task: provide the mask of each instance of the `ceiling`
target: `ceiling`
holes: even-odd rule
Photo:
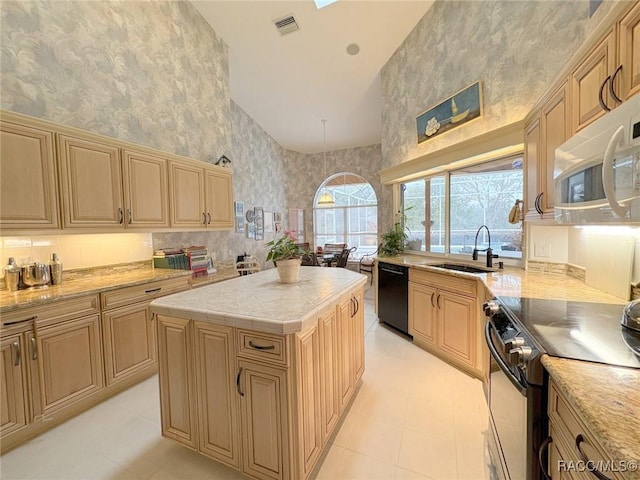
[[[432,4],[432,0],[395,0],[389,1],[367,0],[341,0],[318,10],[312,0],[276,1],[268,0],[246,1],[193,0],[193,4],[228,46],[231,98],[284,148],[304,153],[323,152],[323,127],[321,120],[326,119],[326,151],[381,143],[381,97],[380,70]],[[300,29],[282,36],[272,22],[288,15],[295,17]],[[360,47],[359,53],[353,56],[346,53],[347,46],[354,43]]]

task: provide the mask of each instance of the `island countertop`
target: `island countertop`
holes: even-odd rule
[[[292,284],[279,283],[277,269],[270,269],[254,274],[199,288],[166,296],[153,301],[150,306],[153,313],[192,320],[196,320],[278,334],[288,334],[302,331],[306,326],[317,319],[317,314],[349,290],[363,286],[368,281],[367,277],[347,269],[333,268],[300,267],[300,281]]]

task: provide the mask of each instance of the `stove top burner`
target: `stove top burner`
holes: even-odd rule
[[[635,332],[620,324],[624,306],[620,305],[511,297],[498,297],[498,301],[511,312],[512,316],[540,345],[545,352],[552,356],[575,359],[627,367],[640,368],[640,332]]]

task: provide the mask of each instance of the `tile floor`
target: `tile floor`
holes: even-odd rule
[[[366,365],[362,386],[336,436],[317,475],[317,480],[376,479],[391,480],[395,479],[480,480],[489,478],[484,455],[487,413],[480,381],[471,378],[411,344],[408,340],[379,325],[373,310],[372,290],[368,289],[365,297]],[[154,376],[14,450],[0,457],[0,477],[5,480],[22,479],[117,479],[130,480],[192,479],[196,480],[243,479],[242,475],[183,447],[161,436],[157,378]]]

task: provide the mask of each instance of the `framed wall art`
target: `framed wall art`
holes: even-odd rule
[[[274,231],[274,223],[273,219],[274,217],[273,212],[268,211],[264,211],[264,229],[265,233],[273,233]]]
[[[234,201],[235,223],[235,232],[240,233],[244,233],[245,227],[244,228],[245,223],[244,214],[244,202]]]
[[[254,212],[255,234],[255,240],[264,240],[264,212],[262,207],[254,207]]]
[[[482,86],[480,81],[478,81],[417,116],[417,132],[418,144],[455,128],[481,116],[482,114]]]

